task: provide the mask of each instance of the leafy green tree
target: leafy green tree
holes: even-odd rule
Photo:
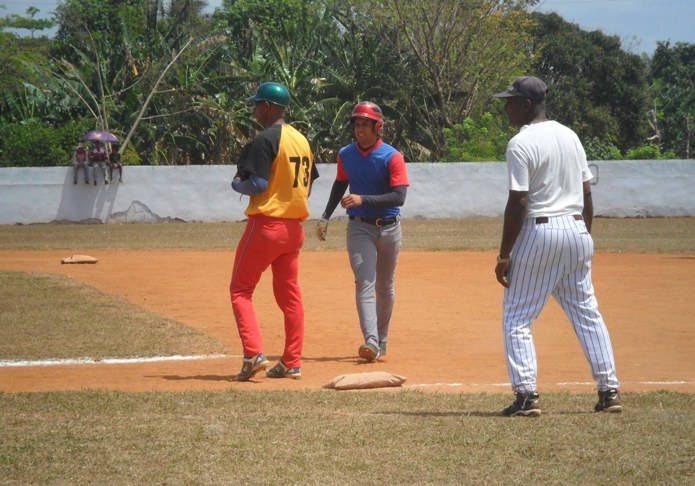
[[[70,165],[73,151],[77,142],[85,132],[86,125],[78,121],[74,121],[55,126],[33,118],[24,123],[0,123],[0,167],[40,167],[66,165]]]
[[[679,43],[672,46],[667,42],[659,42],[651,61],[651,71],[650,75],[651,91],[655,101],[653,128],[655,132],[654,140],[665,150],[674,152],[679,156],[685,158],[692,158],[692,145],[695,138],[695,44]]]
[[[27,11],[29,18],[13,15],[0,18],[0,63],[3,67],[0,71],[0,119],[17,119],[27,104],[36,107],[34,100],[21,100],[26,91],[26,84],[38,84],[40,80],[32,66],[47,63],[48,51],[52,41],[44,37],[33,38],[34,31],[52,26],[52,21],[46,20],[32,19],[40,11],[34,7],[29,7]],[[4,32],[4,28],[29,28],[32,32],[32,38],[21,37],[13,33]],[[37,112],[28,116],[37,116]]]
[[[613,144],[605,138],[591,137],[582,141],[588,160],[618,160],[622,159],[621,151]]]
[[[306,91],[311,100],[310,113],[317,131],[317,145],[323,146],[323,161],[334,161],[337,150],[352,140],[352,132],[348,120],[355,103],[368,100],[376,102],[381,108],[385,116],[384,137],[401,149],[407,160],[417,160],[418,149],[408,133],[408,114],[406,105],[402,101],[401,90],[411,74],[407,69],[407,58],[383,42],[384,33],[378,31],[371,21],[368,9],[361,8],[361,2],[349,1],[332,1],[329,7],[329,16],[323,16],[323,28],[327,34],[322,49],[324,53],[320,64],[316,66],[311,81],[312,87]]]
[[[0,18],[0,29],[4,28],[23,29],[29,30],[31,34],[31,38],[33,38],[36,31],[44,30],[52,28],[56,23],[54,19],[38,19],[34,17],[41,11],[37,8],[32,6],[26,9],[27,17],[14,14]]]
[[[80,101],[85,111],[94,118],[95,127],[110,130],[125,138],[123,148],[132,140],[141,156],[150,163],[200,163],[204,158],[204,150],[196,138],[206,131],[204,116],[192,121],[181,119],[194,111],[194,97],[205,92],[198,79],[191,75],[199,72],[197,65],[200,59],[208,59],[200,53],[207,48],[209,34],[205,19],[201,15],[203,2],[187,0],[169,1],[125,1],[67,0],[56,13],[60,23],[55,52],[59,60],[52,73],[62,86],[64,93]],[[197,47],[184,53],[191,46]],[[190,156],[181,157],[184,152]]]
[[[346,128],[347,116],[354,103],[369,96],[363,88],[373,78],[362,69],[362,39],[350,35],[351,19],[343,16],[343,5],[337,2],[318,0],[243,0],[224,2],[223,8],[215,13],[216,27],[227,35],[228,45],[222,53],[226,65],[211,76],[211,83],[220,90],[215,99],[224,99],[233,106],[233,111],[239,117],[230,124],[238,129],[235,135],[241,144],[239,149],[258,127],[251,118],[251,112],[244,102],[260,82],[272,80],[285,84],[293,95],[287,119],[307,134],[318,161],[332,161],[338,148],[349,140],[350,134]],[[376,41],[373,34],[366,42]]]
[[[376,28],[387,33],[382,41],[400,54],[405,53],[409,62],[408,69],[417,71],[420,75],[412,77],[414,83],[405,85],[402,92],[420,129],[425,129],[428,136],[421,141],[429,147],[433,160],[438,160],[444,152],[446,142],[443,130],[463,121],[470,116],[480,116],[489,97],[502,82],[528,66],[531,52],[527,48],[532,40],[528,34],[531,23],[524,9],[535,4],[536,0],[479,0],[472,2],[453,2],[449,0],[429,0],[414,2],[406,0],[387,0],[375,3]]]
[[[39,65],[45,65],[48,61],[48,53],[51,42],[45,38],[22,38],[10,33],[0,32],[0,64],[4,65],[0,73],[0,93],[8,93],[13,97],[24,90],[25,83],[37,85],[42,81],[42,77],[32,66]],[[7,107],[0,102],[0,117],[4,114]]]
[[[647,138],[647,118],[649,95],[645,72],[645,64],[641,57],[622,50],[618,36],[607,36],[600,31],[586,32],[577,25],[565,21],[555,13],[545,14],[536,12],[532,15],[537,21],[537,27],[533,31],[535,42],[534,49],[537,53],[532,71],[546,81],[549,86],[548,114],[553,118],[572,127],[583,140],[598,138],[617,146],[621,151],[642,144]]]
[[[463,123],[454,125],[451,129],[445,127],[444,134],[447,140],[447,151],[442,161],[454,161],[475,162],[504,161],[507,142],[514,134],[511,128],[501,123],[502,115],[485,112],[477,122],[471,117],[467,118]]]
[[[154,164],[233,164],[244,145],[259,128],[245,99],[263,81],[274,80],[289,86],[293,96],[287,119],[306,133],[320,162],[334,162],[336,150],[353,138],[347,119],[354,104],[365,99],[377,102],[385,113],[384,137],[402,150],[408,161],[449,160],[500,160],[510,135],[499,103],[490,104],[489,95],[503,88],[517,75],[532,73],[546,79],[551,88],[548,114],[577,130],[591,159],[616,159],[629,148],[638,147],[642,158],[650,154],[644,143],[652,140],[661,150],[689,154],[692,130],[692,59],[689,49],[664,47],[651,63],[652,101],[646,84],[646,61],[622,50],[618,38],[584,31],[553,14],[527,14],[526,8],[538,0],[421,0],[225,0],[212,16],[204,15],[201,0],[63,0],[55,13],[59,28],[55,40],[22,38],[0,31],[0,59],[7,68],[0,73],[0,125],[19,150],[32,138],[15,125],[31,125],[67,152],[72,148],[50,131],[72,123],[87,129],[107,128],[124,138],[132,161]],[[6,163],[4,151],[12,143],[0,140],[0,158]],[[13,155],[35,158],[30,149]],[[655,129],[649,138],[648,121]]]
[[[658,159],[660,160],[673,159],[677,158],[676,153],[670,152],[662,153],[658,145],[652,144],[647,144],[635,148],[629,149],[625,155],[625,159],[630,160],[654,160]]]

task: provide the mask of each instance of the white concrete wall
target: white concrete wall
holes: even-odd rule
[[[0,168],[0,224],[66,222],[157,222],[174,220],[191,221],[237,221],[243,219],[248,198],[240,196],[231,189],[230,182],[236,170],[235,166],[139,166],[124,168],[124,182],[104,185],[100,175],[98,186],[84,184],[81,172],[77,185],[72,184],[72,167],[28,168]],[[596,215],[617,217],[695,216],[695,160],[676,161],[604,161],[591,163],[594,178],[593,195]],[[460,218],[482,216],[502,216],[508,187],[505,163],[409,163],[408,168],[411,185],[403,212],[404,218]],[[323,164],[318,167],[321,176],[316,182],[310,200],[311,219],[320,217],[329,195],[336,168],[335,164]],[[342,216],[342,210],[338,209],[334,216]]]

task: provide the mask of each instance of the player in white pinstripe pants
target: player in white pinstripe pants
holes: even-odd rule
[[[597,384],[599,400],[595,407],[595,411],[616,412],[622,411],[611,341],[594,295],[591,274],[591,265],[594,248],[590,232],[593,215],[590,187],[591,175],[581,143],[572,130],[545,117],[545,97],[548,86],[536,77],[519,77],[509,89],[494,96],[507,99],[505,107],[510,122],[521,130],[507,145],[507,159],[510,191],[505,211],[503,235],[495,271],[497,279],[504,287],[503,329],[509,377],[517,399],[501,413],[507,416],[539,416],[541,411],[537,385],[537,364],[531,326],[551,296],[557,300],[572,323]]]

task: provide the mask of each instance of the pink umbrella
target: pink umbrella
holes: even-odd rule
[[[117,137],[111,133],[107,131],[91,131],[87,133],[82,137],[83,141],[97,142],[106,143],[118,143],[119,141]]]

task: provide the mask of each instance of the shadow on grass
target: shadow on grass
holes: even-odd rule
[[[373,413],[376,415],[395,415],[425,417],[499,417],[509,420],[524,420],[543,419],[541,417],[564,416],[592,415],[596,413],[592,411],[561,411],[543,412],[540,417],[525,417],[521,416],[511,417],[504,417],[499,409],[494,411],[470,411],[448,412],[425,411],[417,412],[387,411],[378,411]]]
[[[376,415],[399,415],[404,416],[427,417],[502,417],[499,411],[471,411],[449,412],[426,411],[416,412],[390,411],[378,411],[373,413]]]

